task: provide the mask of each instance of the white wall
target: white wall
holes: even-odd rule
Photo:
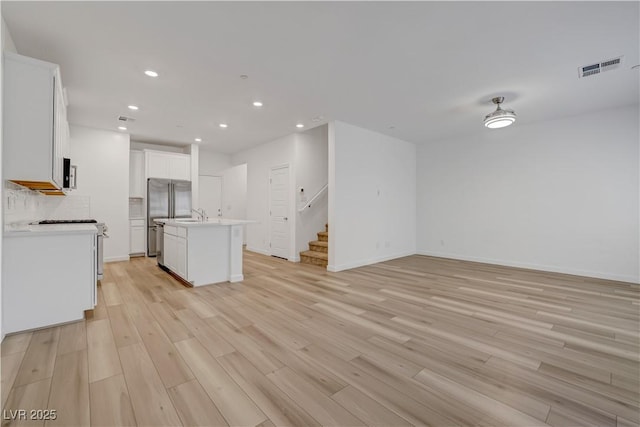
[[[221,172],[222,178],[222,216],[226,218],[239,219],[246,219],[247,187],[247,164],[242,164],[225,170]]]
[[[2,46],[2,52],[9,51],[16,53],[15,45],[4,20],[1,16],[1,11],[0,13],[1,40]],[[2,305],[2,284],[1,280],[2,274],[2,261],[0,264],[0,343],[4,337],[4,330],[2,326],[2,313],[1,309]],[[3,67],[0,67],[0,101],[2,98],[3,90],[2,86],[3,78]],[[2,260],[2,233],[0,233],[0,261]],[[0,178],[2,175],[2,151],[0,148]],[[0,105],[0,129],[2,129],[2,108]],[[2,147],[2,132],[0,132],[0,147]],[[4,217],[0,218],[0,223],[4,224]],[[4,188],[4,184],[0,186],[0,192]],[[4,194],[1,195],[4,201]],[[0,206],[4,206],[3,202]]]
[[[189,151],[190,157],[191,186],[192,194],[192,209],[198,208],[199,204],[199,156],[200,152],[198,144],[192,144]]]
[[[295,190],[296,204],[297,209],[304,207],[311,198],[315,196],[322,187],[328,183],[328,126],[324,125],[304,132],[298,133],[295,145],[296,186]],[[296,257],[302,251],[308,250],[308,241],[317,240],[316,233],[324,230],[328,220],[328,200],[327,191],[314,202],[312,206],[301,213],[296,212]],[[305,192],[300,192],[301,187]]]
[[[329,211],[330,237],[328,270],[337,271],[413,254],[416,250],[416,148],[414,144],[341,122],[336,121],[329,124]]]
[[[210,150],[208,150],[201,146],[199,156],[199,174],[204,175],[219,175],[224,170],[230,168],[233,164],[231,161],[231,155],[220,153]]]
[[[269,179],[271,167],[289,164],[290,188],[289,217],[294,219],[289,221],[291,239],[289,260],[295,260],[296,256],[295,247],[295,170],[294,166],[296,134],[292,134],[257,147],[234,154],[231,160],[234,165],[247,164],[247,192],[246,215],[248,220],[258,220],[258,224],[247,224],[246,235],[247,249],[264,254],[270,254],[269,243],[270,239],[269,230]]]
[[[424,254],[628,281],[639,282],[639,111],[635,106],[524,126],[517,125],[496,131],[480,129],[475,135],[420,145],[418,151],[418,252]]]
[[[78,166],[78,189],[74,191],[75,196],[91,196],[91,216],[100,222],[106,222],[110,238],[104,239],[104,257],[106,261],[129,260],[129,246],[128,198],[129,194],[129,135],[125,134],[76,126],[70,126],[70,150],[72,154],[72,162]]]
[[[17,53],[17,49],[7,26],[3,18],[1,18],[1,26],[2,52],[7,51]]]

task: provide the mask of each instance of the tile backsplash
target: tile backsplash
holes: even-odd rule
[[[77,196],[73,195],[61,196],[46,196],[36,192],[6,181],[4,185],[4,195],[3,199],[4,217],[4,224],[25,223],[46,219],[91,219],[90,196]]]

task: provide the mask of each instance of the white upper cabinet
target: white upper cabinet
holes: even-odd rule
[[[171,179],[182,180],[191,180],[191,172],[190,155],[172,155],[169,159],[169,170]]]
[[[69,133],[59,67],[54,64],[11,53],[4,52],[3,85],[3,146],[3,178],[37,190],[55,192],[63,187],[63,157],[69,157]]]
[[[130,150],[129,187],[129,198],[144,198],[145,189],[144,170],[144,153],[141,151]]]
[[[169,157],[165,153],[159,152],[146,151],[146,173],[148,178],[161,178],[170,179],[169,174]]]
[[[173,153],[145,150],[146,158],[146,174],[147,178],[159,178],[179,180],[191,180],[190,154]]]

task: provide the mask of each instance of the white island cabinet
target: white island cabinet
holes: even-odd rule
[[[10,333],[84,319],[84,311],[95,308],[97,291],[96,268],[96,227],[90,223],[81,225],[48,225],[28,226],[19,231],[5,232],[3,243],[2,297],[3,332]]]
[[[194,286],[199,286],[227,281],[234,282],[243,280],[242,261],[243,225],[253,221],[216,219],[203,222],[177,219],[178,220],[163,220],[164,224],[164,267],[170,270],[177,275]]]

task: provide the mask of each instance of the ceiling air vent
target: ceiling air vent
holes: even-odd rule
[[[122,122],[132,122],[136,120],[133,118],[128,117],[121,115],[119,117],[118,115],[118,120]]]
[[[580,78],[595,75],[607,71],[614,69],[619,68],[623,60],[623,56],[619,57],[584,66],[578,68]]]

